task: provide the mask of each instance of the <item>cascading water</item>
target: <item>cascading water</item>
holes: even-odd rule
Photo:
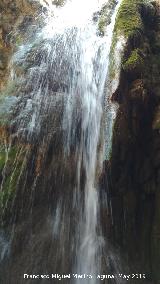
[[[102,104],[104,96],[104,87],[106,79],[108,67],[110,50],[115,17],[115,13],[113,14],[110,25],[107,28],[105,37],[98,37],[97,24],[93,23],[93,13],[100,9],[100,1],[88,1],[87,3],[82,1],[71,1],[64,9],[64,14],[57,17],[57,21],[49,22],[45,30],[45,34],[49,30],[49,37],[55,37],[55,41],[59,41],[59,32],[61,38],[60,43],[62,55],[61,63],[67,57],[71,70],[71,74],[69,78],[68,91],[68,96],[65,108],[63,123],[64,133],[67,134],[65,138],[67,155],[69,154],[71,146],[75,144],[77,159],[77,187],[75,190],[73,201],[73,208],[77,207],[80,209],[76,231],[75,241],[77,242],[76,251],[76,264],[74,268],[79,275],[86,274],[88,278],[92,276],[92,283],[97,283],[96,275],[101,272],[101,264],[102,248],[104,240],[101,234],[101,227],[99,223],[99,201],[96,183],[96,169],[102,165],[97,164],[98,152],[98,145],[100,141],[100,132],[102,113]],[[85,170],[84,205],[81,201],[81,192],[79,187],[80,183],[80,173],[82,164]],[[78,122],[80,126],[79,136],[76,140]],[[57,52],[53,56],[53,61],[56,62]],[[78,279],[75,283],[80,283],[83,279]],[[81,14],[82,8],[84,15]],[[90,279],[85,282],[90,282]]]
[[[105,3],[106,5],[109,1],[88,0],[88,1],[73,0],[67,2],[62,8],[55,8],[51,5],[45,26],[31,45],[22,46],[13,59],[13,69],[16,64],[22,65],[29,61],[28,57],[33,54],[34,62],[19,79],[19,94],[25,84],[25,96],[19,96],[15,103],[12,116],[12,127],[14,131],[22,140],[32,144],[37,143],[38,153],[43,149],[42,160],[50,150],[50,146],[57,147],[54,143],[53,134],[60,130],[60,140],[62,140],[63,156],[62,158],[64,165],[73,158],[75,178],[73,184],[67,185],[73,189],[66,195],[67,188],[60,189],[60,193],[54,202],[53,218],[49,221],[52,227],[53,241],[55,248],[54,270],[59,266],[62,273],[68,258],[69,266],[68,271],[72,272],[75,276],[73,283],[79,284],[83,279],[77,279],[75,274],[84,275],[83,282],[96,284],[100,281],[97,277],[103,270],[101,261],[103,257],[102,252],[105,244],[100,221],[100,202],[98,190],[98,178],[102,168],[101,154],[103,150],[103,143],[101,134],[103,115],[103,102],[107,99],[104,92],[108,71],[109,57],[116,14],[121,1],[116,1],[110,13],[110,17],[104,37],[100,35],[98,29],[98,21],[92,19]],[[32,195],[37,184],[38,176],[34,179]],[[63,168],[61,171],[63,180]],[[40,140],[41,142],[34,142]]]

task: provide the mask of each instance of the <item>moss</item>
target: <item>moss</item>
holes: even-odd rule
[[[116,21],[115,26],[115,33],[118,34],[122,34],[126,37],[128,37],[134,34],[135,32],[144,30],[143,29],[143,24],[141,16],[139,10],[140,5],[147,1],[141,0],[133,0],[127,1],[129,0],[123,0],[120,7],[118,12]]]
[[[11,148],[8,153],[8,154],[7,153],[5,149],[4,148],[0,149],[0,170],[4,170],[3,169],[5,165],[6,161],[7,154],[8,155],[8,159],[7,160],[7,164],[11,164],[15,159],[17,154],[18,149],[17,151],[17,147],[11,147]]]
[[[4,147],[0,150],[0,169],[2,181],[1,185],[0,198],[0,206],[1,210],[5,210],[8,201],[12,199],[16,190],[23,166],[24,157],[25,151],[21,151],[21,148],[17,146],[12,146],[7,153]]]
[[[3,186],[3,190],[0,195],[0,198],[1,208],[5,209],[6,205],[8,201],[8,200],[12,198],[15,192],[17,187],[18,181],[21,171],[21,164],[17,166],[17,167],[10,176],[7,177],[5,181]]]
[[[122,62],[122,66],[124,70],[125,71],[131,71],[137,67],[140,66],[144,65],[143,64],[143,58],[142,58],[140,49],[136,48],[138,49],[134,49],[131,53],[131,54],[126,61],[125,60],[123,64]]]
[[[113,34],[112,45],[112,53],[116,45],[116,43],[119,37],[122,36],[126,38],[127,40],[131,35],[132,37],[135,33],[143,31],[143,24],[141,16],[139,11],[140,5],[141,4],[142,4],[146,1],[144,0],[129,0],[131,1],[126,0],[122,0],[122,2],[118,11],[116,18],[114,30]]]
[[[115,48],[119,38],[123,37],[126,41],[127,43],[130,38],[132,38],[136,39],[137,37],[141,37],[142,34],[144,29],[142,18],[140,12],[140,7],[142,4],[146,4],[151,1],[147,0],[122,0],[122,2],[118,11],[116,18],[114,30],[113,34],[111,50],[110,55],[110,63],[109,67],[110,75],[112,79],[115,77],[115,58],[114,60],[115,54]],[[139,49],[135,49],[129,57],[125,59],[126,64],[124,64],[123,68],[130,68],[136,65],[137,64],[139,59],[140,59],[140,63],[142,63],[142,58],[139,53]]]
[[[22,44],[23,42],[23,40],[21,35],[17,35],[16,40],[15,38],[16,43],[16,46],[18,46]]]

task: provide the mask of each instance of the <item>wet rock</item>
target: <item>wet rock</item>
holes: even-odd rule
[[[151,4],[153,3],[148,3],[144,5],[143,3],[140,7],[140,9],[141,15],[146,25],[150,25],[150,26],[154,25],[154,24],[156,20],[156,16],[157,10],[154,4],[155,3]]]
[[[17,47],[17,45],[23,42],[28,37],[27,32],[31,27],[34,22],[35,21],[37,16],[40,12],[41,6],[38,1],[32,1],[24,0],[26,1],[18,0],[14,1],[16,2],[6,0],[1,2],[0,8],[2,12],[1,11],[0,38],[0,69],[4,71],[3,74],[1,71],[1,76],[0,91],[6,83],[6,77],[9,73],[9,68],[8,70],[9,62],[10,58],[13,53]],[[1,57],[5,57],[4,59]]]
[[[144,106],[147,104],[149,97],[147,89],[145,89],[143,80],[139,79],[138,79],[134,81],[133,82],[131,85],[130,98],[135,101],[135,103],[141,102],[145,105]]]
[[[156,181],[155,178],[151,178],[150,180],[147,180],[146,184],[144,181],[144,186],[143,186],[145,194],[150,195],[155,194],[157,189]]]
[[[146,181],[150,180],[151,178],[154,174],[154,170],[153,165],[151,159],[150,159],[146,157],[146,158],[143,165],[142,166],[140,170],[139,177],[139,181],[141,184],[146,183]]]
[[[156,153],[154,157],[154,168],[160,168],[160,151],[156,151]]]
[[[159,209],[160,165],[160,102],[159,98],[160,86],[159,59],[160,55],[159,44],[159,37],[160,33],[159,18],[160,9],[158,1],[148,4],[136,2],[132,10],[131,2],[123,1],[117,20],[115,28],[117,33],[125,34],[127,40],[122,61],[122,65],[119,85],[112,98],[120,104],[114,126],[112,146],[112,154],[109,163],[109,169],[106,174],[110,183],[110,194],[113,206],[112,211],[114,221],[113,230],[113,236],[127,254],[127,258],[131,264],[138,265],[138,269],[141,267],[150,278],[151,282],[159,283],[159,277],[158,275],[160,259],[159,250],[159,242],[160,222]],[[132,20],[135,16],[137,20],[135,24]],[[137,251],[137,257],[134,252]],[[139,10],[137,7],[140,3]],[[121,254],[125,257],[124,253]]]
[[[155,216],[153,220],[152,234],[151,237],[151,256],[152,266],[153,278],[156,284],[159,284],[160,282],[159,276],[160,262],[159,263],[160,255],[160,221],[159,223],[160,217],[160,205],[159,207],[160,201],[160,195],[158,190],[156,194],[155,205]]]
[[[154,116],[153,123],[152,128],[153,126],[153,130],[160,130],[160,107],[159,105],[155,111]]]

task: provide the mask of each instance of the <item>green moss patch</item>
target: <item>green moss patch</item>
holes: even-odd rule
[[[9,166],[13,163],[16,158],[17,152],[18,154],[18,150],[17,146],[13,146],[9,149],[8,154],[4,147],[3,146],[0,150],[0,171],[3,170],[4,167],[7,160],[7,167],[9,164]]]
[[[133,71],[131,70],[138,68],[136,67],[142,66],[144,62],[143,63],[143,58],[142,58],[140,49],[136,48],[138,49],[134,49],[131,53],[131,54],[125,62],[124,60],[124,64],[123,62],[122,66],[125,72],[126,71]]]
[[[142,35],[144,30],[144,27],[142,19],[140,12],[140,6],[146,4],[150,2],[149,0],[122,0],[122,2],[118,11],[115,24],[112,42],[112,44],[110,56],[110,64],[109,69],[111,76],[112,80],[115,76],[115,58],[114,60],[115,54],[115,48],[119,38],[123,37],[126,41],[127,42],[131,41],[129,40],[133,38],[135,43],[139,37],[140,39]],[[122,60],[123,61],[122,66],[125,71],[129,71],[143,64],[143,57],[141,56],[140,47],[133,50],[132,50],[128,57]]]
[[[0,166],[1,180],[0,201],[0,207],[2,211],[6,208],[7,204],[8,201],[11,200],[14,195],[16,191],[17,187],[23,168],[23,164],[26,151],[21,149],[22,148],[17,146],[13,146],[9,149],[8,153],[3,146],[0,150]]]
[[[7,177],[5,181],[3,186],[3,190],[0,195],[0,200],[1,206],[4,210],[7,204],[8,200],[12,198],[16,190],[19,178],[21,171],[21,165],[20,163],[10,176]]]
[[[129,0],[123,0],[119,9],[117,16],[115,27],[115,33],[118,34],[122,34],[126,37],[128,37],[134,34],[135,32],[144,30],[143,29],[143,24],[141,16],[139,10],[140,4],[142,4],[146,1],[142,0],[133,0],[127,1]]]

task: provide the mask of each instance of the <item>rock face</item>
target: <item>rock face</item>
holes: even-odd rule
[[[3,92],[7,92],[6,97],[14,98],[18,100],[17,108],[14,108],[12,119],[13,125],[9,119],[0,118],[0,180],[1,184],[0,197],[0,214],[1,228],[5,233],[5,244],[9,245],[6,240],[10,238],[14,223],[16,228],[13,235],[10,254],[12,261],[8,260],[6,251],[1,250],[1,236],[3,236],[0,231],[0,256],[4,255],[0,270],[0,283],[11,283],[13,278],[18,283],[22,283],[22,275],[25,273],[26,269],[38,273],[53,273],[53,266],[57,273],[70,272],[71,263],[68,261],[75,256],[70,249],[70,244],[72,241],[66,233],[67,232],[70,221],[74,230],[76,219],[74,213],[71,222],[69,217],[70,211],[70,205],[73,192],[71,187],[75,187],[76,174],[76,164],[75,149],[71,150],[70,156],[64,160],[64,152],[62,148],[62,140],[64,134],[61,127],[63,114],[62,105],[66,88],[66,85],[61,83],[60,75],[66,77],[64,71],[68,72],[66,65],[63,69],[63,74],[56,74],[55,83],[53,79],[53,69],[50,63],[47,73],[44,67],[47,62],[47,55],[43,47],[45,41],[31,48],[27,54],[24,60],[13,63],[16,77],[15,81],[15,85],[8,89],[8,83],[6,88],[5,75],[8,79],[10,57],[20,43],[26,40],[34,31],[34,21],[39,8],[28,10],[19,10],[19,6],[15,8],[19,16],[19,22],[11,30],[7,30],[6,35],[12,34],[9,40],[5,66],[1,81],[2,106],[4,106],[3,101]],[[17,122],[21,121],[22,111],[30,100],[37,78],[41,79],[41,86],[44,92],[48,88],[49,97],[42,106],[40,113],[42,123],[38,135],[31,135],[32,139],[28,139],[28,133],[24,133],[23,128],[28,126],[28,112],[23,118],[27,125],[22,125],[22,136],[16,128],[18,123],[14,123],[14,115],[19,118]],[[62,229],[62,236],[56,240],[53,248],[53,216],[56,215],[58,205],[64,209],[63,213],[68,220],[64,225]],[[63,256],[62,241],[67,252],[67,261]],[[24,80],[22,84],[16,81],[17,77]],[[53,43],[48,43],[48,47],[54,48]],[[61,197],[62,193],[64,198],[63,204],[61,204]],[[5,43],[4,45],[3,55],[6,48]],[[35,107],[33,103],[33,110],[36,111]],[[41,227],[45,224],[44,231]],[[29,25],[27,25],[27,19],[29,19]],[[39,23],[36,22],[36,30]],[[39,261],[43,255],[43,261]],[[39,129],[37,123],[35,128]],[[42,108],[46,107],[45,112]],[[83,183],[84,177],[81,178]],[[17,276],[17,268],[19,272]],[[10,273],[6,273],[9,269]]]
[[[159,271],[160,267],[160,195],[159,191],[160,187],[160,80],[160,9],[158,1],[146,4],[145,1],[130,1],[130,2],[123,0],[117,19],[115,31],[116,35],[120,33],[127,38],[122,64],[119,86],[113,96],[113,101],[119,102],[119,108],[114,127],[112,153],[111,158],[106,168],[107,184],[109,180],[109,186],[107,186],[112,204],[113,221],[112,236],[114,243],[119,245],[122,254],[128,262],[133,272],[142,271],[145,273],[147,278],[145,284],[152,280],[156,284],[160,283]]]
[[[8,204],[8,202],[15,192],[20,180],[21,174],[25,168],[26,160],[31,147],[28,143],[11,138],[11,130],[8,121],[7,113],[9,109],[14,103],[18,94],[17,86],[14,81],[10,80],[11,70],[12,69],[11,58],[13,54],[17,49],[19,45],[26,41],[33,36],[35,20],[38,28],[41,22],[36,18],[43,10],[38,1],[33,1],[25,0],[27,1],[15,0],[17,1],[8,0],[4,1],[2,0],[0,4],[0,80],[0,98],[1,102],[0,111],[0,178],[1,185],[0,204],[1,218]]]
[[[22,0],[18,0],[14,1],[10,0],[1,0],[0,7],[0,91],[4,88],[8,74],[9,69],[8,66],[11,56],[15,50],[18,45],[26,38],[26,34],[28,30],[28,27],[31,27],[35,20],[37,15],[42,11],[42,7],[38,1]]]
[[[31,208],[30,196],[33,186],[35,204],[50,206],[48,195],[53,199],[53,192],[57,191],[66,184],[74,184],[76,175],[76,160],[75,155],[71,154],[67,162],[63,163],[63,156],[62,142],[64,135],[62,128],[63,112],[63,106],[65,102],[65,92],[67,92],[67,80],[72,71],[65,57],[62,70],[56,73],[52,65],[53,62],[48,62],[48,52],[47,48],[52,51],[55,47],[53,41],[47,42],[41,40],[37,43],[33,42],[35,38],[34,29],[38,29],[43,24],[39,13],[47,11],[39,3],[39,1],[27,1],[7,1],[1,3],[2,19],[1,27],[2,33],[1,43],[2,49],[2,55],[5,59],[0,64],[3,68],[0,74],[1,78],[0,83],[0,179],[1,186],[0,195],[0,218],[3,219],[3,225],[8,223],[8,219],[19,219],[20,215],[20,211],[24,211],[23,217],[27,215]],[[35,81],[41,80],[41,89],[42,93],[48,91],[49,95],[47,99],[42,95],[43,101],[33,132],[31,136],[29,127],[31,120],[32,114],[37,112],[38,102],[32,104],[31,98],[35,88]],[[24,54],[19,52],[20,48],[16,54],[17,47],[25,42],[25,47],[30,43],[29,49],[25,49]],[[9,80],[9,75],[11,67],[14,72],[14,76],[13,80]],[[57,65],[62,63],[62,58],[57,54]],[[52,1],[56,5],[63,5],[64,1]],[[13,53],[17,60],[10,60]],[[46,1],[46,5],[52,4],[50,1]],[[9,111],[10,104],[12,109],[11,115]],[[14,101],[18,102],[15,107]],[[45,66],[48,66],[47,72]],[[22,120],[22,112],[24,116]]]

